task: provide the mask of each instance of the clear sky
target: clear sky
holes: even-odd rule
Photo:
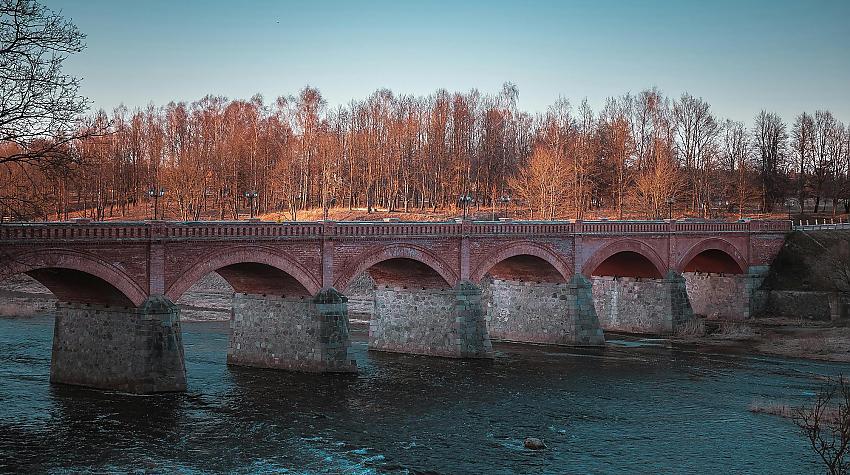
[[[457,91],[497,92],[505,80],[518,84],[521,108],[534,112],[543,111],[561,95],[576,103],[586,96],[596,109],[606,97],[656,86],[672,97],[686,91],[710,101],[716,114],[749,123],[761,108],[778,112],[788,121],[801,111],[829,108],[844,122],[850,122],[850,0],[586,1],[336,1],[42,0],[71,19],[88,35],[86,51],[68,60],[67,70],[84,78],[83,93],[107,111],[121,103],[132,107],[175,100],[193,101],[209,93],[245,99],[259,92],[269,101],[280,95],[294,94],[306,84],[318,87],[332,106],[365,97],[378,88],[387,87],[396,92],[424,95],[441,88]]]

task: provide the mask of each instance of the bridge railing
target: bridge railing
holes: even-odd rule
[[[670,223],[663,221],[582,221],[578,232],[585,234],[625,234],[648,233],[665,233],[671,231]]]
[[[254,222],[170,222],[164,224],[166,231],[164,237],[175,239],[222,238],[262,238],[285,237],[320,237],[323,233],[323,223],[292,222],[284,223]]]
[[[823,219],[801,220],[793,223],[793,229],[798,230],[803,230],[807,231],[814,230],[850,230],[850,221],[841,219],[837,220],[829,218],[827,219]]]
[[[88,240],[93,239],[126,240],[148,240],[151,235],[151,228],[148,223],[140,222],[100,222],[90,223],[68,222],[55,222],[53,223],[14,223],[0,225],[0,240],[42,239],[47,240],[57,239],[62,240]]]
[[[575,233],[575,223],[570,221],[475,221],[470,224],[469,233],[473,235],[567,235]]]
[[[389,236],[434,235],[444,236],[459,235],[462,231],[461,224],[452,222],[340,222],[334,222],[332,227],[334,236],[343,237],[366,237]]]
[[[783,220],[754,220],[733,222],[683,221],[491,221],[443,222],[290,222],[281,223],[259,222],[79,222],[31,223],[5,223],[0,226],[0,241],[30,240],[137,240],[164,239],[168,240],[199,239],[260,239],[291,238],[318,239],[326,235],[342,238],[368,238],[416,236],[459,236],[464,233],[476,236],[515,236],[519,235],[560,236],[576,234],[608,235],[629,234],[698,234],[764,232],[790,232],[792,222]],[[839,229],[850,228],[850,223],[817,223],[810,226],[795,225],[794,229]]]

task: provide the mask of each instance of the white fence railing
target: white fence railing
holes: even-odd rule
[[[794,230],[850,230],[850,219],[846,218],[839,219],[826,218],[822,219],[817,219],[801,220],[792,222],[792,226]]]

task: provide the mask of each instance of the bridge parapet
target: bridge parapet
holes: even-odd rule
[[[102,240],[108,241],[187,240],[276,239],[377,238],[487,236],[553,236],[586,235],[683,234],[750,233],[783,233],[792,231],[791,222],[783,220],[752,220],[735,222],[681,221],[504,221],[432,222],[288,222],[281,223],[212,221],[208,222],[172,222],[158,221],[136,222],[70,222],[14,223],[0,225],[0,241],[39,240],[85,241]]]

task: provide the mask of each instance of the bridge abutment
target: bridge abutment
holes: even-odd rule
[[[464,281],[452,289],[415,289],[379,287],[375,290],[375,305],[369,328],[369,349],[373,350],[461,358],[492,358],[492,348],[486,325],[481,290],[472,283]]]
[[[688,297],[685,278],[680,274],[671,271],[663,279],[620,277],[593,277],[593,294],[595,307],[601,327],[606,331],[648,334],[672,334],[678,326],[693,318],[693,311]]]
[[[140,308],[118,307],[72,303],[58,303],[55,319],[50,379],[52,383],[66,384],[137,393],[176,392],[186,390],[186,376],[178,307],[164,296],[154,296],[147,299]]]
[[[595,311],[590,281],[582,275],[576,275],[567,283],[526,282],[510,280],[494,279],[487,285],[487,320],[490,337],[499,340],[531,343],[573,345],[604,345],[604,337]]]
[[[350,344],[346,298],[334,289],[326,289],[311,299],[277,297],[249,294],[235,294],[233,300],[233,312],[231,320],[231,333],[227,358],[228,364],[244,366],[311,372],[356,372],[356,363],[347,357]]]

